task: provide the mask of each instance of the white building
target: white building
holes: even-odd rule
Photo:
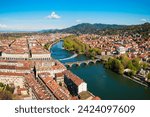
[[[10,58],[14,59],[12,58],[17,59],[28,59],[29,58],[29,54],[27,53],[22,54],[18,54],[8,53],[2,52],[2,57],[5,58]]]
[[[120,54],[125,54],[126,52],[126,51],[125,47],[121,46],[117,48],[117,52]]]
[[[51,58],[50,53],[46,54],[32,54],[32,59],[36,59],[45,60],[50,60]]]
[[[67,70],[64,72],[65,78],[65,83],[67,86],[68,88],[69,86],[70,93],[71,91],[73,95],[79,95],[79,93],[86,91],[87,91],[87,83],[86,83],[81,79],[77,76],[71,72]]]

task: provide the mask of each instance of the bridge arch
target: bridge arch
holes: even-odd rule
[[[84,65],[88,65],[88,63],[87,62],[83,62],[79,64],[81,65],[79,66]]]
[[[95,64],[95,61],[89,61],[88,64]]]
[[[80,63],[74,63],[73,62],[72,67],[75,66],[80,66]]]
[[[101,62],[101,60],[99,59],[94,62],[96,63]]]
[[[70,64],[66,64],[64,65],[68,68],[72,67],[72,65]]]

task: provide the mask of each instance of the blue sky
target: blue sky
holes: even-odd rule
[[[139,24],[150,21],[150,0],[0,0],[0,30],[20,30],[24,31],[25,30],[29,31],[29,30],[54,29],[59,28],[64,28],[81,23],[96,23],[117,24],[128,24],[126,25],[135,24]]]

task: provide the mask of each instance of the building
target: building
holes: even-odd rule
[[[3,50],[2,55],[3,58],[12,59],[28,59],[29,57],[29,53],[28,44],[26,38],[23,38],[16,40],[11,43],[12,44],[6,43],[8,44],[6,49]]]
[[[42,100],[51,100],[52,98],[50,94],[45,90],[44,86],[43,86],[36,80],[34,75],[32,74],[25,74],[24,76],[26,81],[27,87],[28,85],[29,90],[31,93],[33,99]]]
[[[125,47],[121,46],[117,48],[118,55],[119,54],[125,54],[126,52],[126,51]]]
[[[73,96],[79,95],[81,92],[87,91],[87,83],[86,83],[81,79],[70,71],[69,70],[65,70],[67,71],[64,71],[65,81],[65,85],[66,83],[67,87]]]
[[[7,73],[30,73],[32,68],[31,69],[30,62],[26,61],[16,61],[4,60],[0,60],[0,72]]]
[[[52,70],[52,67],[56,65],[55,61],[50,60],[44,61],[41,60],[33,62],[35,63],[36,76],[40,73],[47,72],[52,74],[54,78],[54,74]]]
[[[31,59],[35,60],[33,59],[38,60],[47,60],[51,59],[50,52],[47,50],[39,43],[38,42],[36,39],[30,39],[32,38],[28,39],[28,43],[30,52]]]
[[[67,100],[71,99],[71,96],[69,92],[66,88],[63,88],[58,84],[56,82],[52,77],[50,73],[42,73],[38,74],[38,75],[40,82],[42,82],[46,89],[48,89],[51,93],[52,94],[54,95],[56,99],[61,100]]]

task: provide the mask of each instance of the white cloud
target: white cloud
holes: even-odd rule
[[[7,25],[3,24],[0,24],[0,29],[7,28]]]
[[[148,19],[143,19],[145,18],[141,19],[142,22],[148,22]]]
[[[77,19],[76,22],[79,23],[82,21],[79,19]]]
[[[54,12],[51,13],[51,14],[46,17],[49,19],[60,19],[61,17],[57,14]]]

